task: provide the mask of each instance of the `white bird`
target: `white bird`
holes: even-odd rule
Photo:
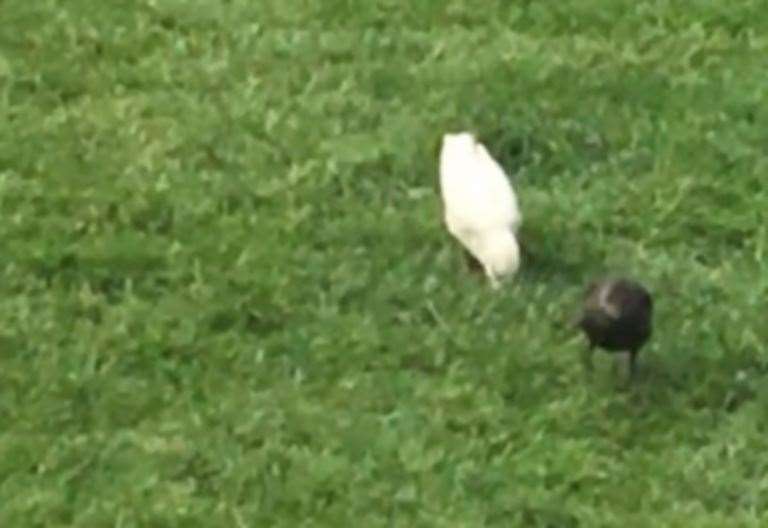
[[[470,132],[443,135],[440,157],[440,183],[444,209],[444,218],[448,231],[480,262],[494,289],[500,287],[500,280],[515,274],[520,266],[520,248],[516,237],[522,220],[516,196],[504,170]]]

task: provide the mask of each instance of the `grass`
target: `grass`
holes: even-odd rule
[[[271,526],[461,527],[490,526],[764,526],[768,519],[768,388],[768,275],[765,267],[768,218],[768,96],[765,91],[768,18],[761,2],[587,0],[552,2],[459,0],[428,2],[114,0],[109,2],[3,0],[0,42],[0,526]],[[525,215],[524,238],[531,253],[517,279],[499,294],[464,270],[459,250],[443,229],[436,187],[436,152],[443,131],[473,128],[513,175]],[[645,282],[657,294],[656,335],[640,356],[641,380],[629,391],[617,391],[608,356],[600,356],[596,375],[589,380],[577,360],[584,344],[567,326],[585,281],[608,271],[629,274]]]

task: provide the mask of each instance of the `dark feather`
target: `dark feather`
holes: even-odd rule
[[[597,347],[610,352],[629,351],[634,356],[652,335],[653,300],[647,289],[637,282],[627,279],[619,279],[606,279],[592,283],[587,288],[581,317],[579,321],[579,326],[587,336],[591,347]]]

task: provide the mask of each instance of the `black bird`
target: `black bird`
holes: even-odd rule
[[[609,278],[593,282],[587,287],[582,312],[577,324],[585,333],[589,342],[589,351],[588,366],[591,367],[594,348],[597,347],[609,352],[629,352],[629,370],[630,378],[634,377],[636,366],[636,358],[639,351],[652,334],[652,323],[653,301],[651,295],[645,287],[635,281],[624,278]]]

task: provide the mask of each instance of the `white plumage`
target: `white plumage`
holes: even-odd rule
[[[522,220],[516,196],[502,167],[493,159],[484,146],[469,133],[444,134],[440,155],[440,183],[444,208],[444,218],[448,230],[482,265],[493,287],[497,288],[503,278],[514,275],[520,266],[520,251],[516,236]]]

